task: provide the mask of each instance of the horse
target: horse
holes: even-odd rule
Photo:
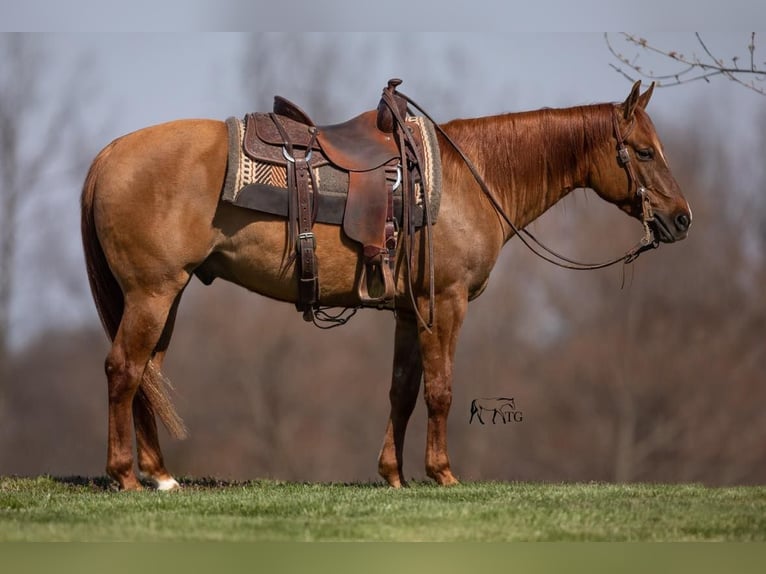
[[[692,219],[690,208],[670,170],[662,144],[646,111],[654,85],[642,93],[638,81],[624,101],[453,120],[438,126],[442,172],[442,197],[438,220],[432,225],[430,251],[422,229],[415,233],[413,266],[396,265],[395,339],[389,415],[378,460],[378,473],[395,489],[405,485],[402,463],[405,433],[422,381],[427,409],[426,474],[440,485],[456,484],[447,449],[447,420],[452,400],[453,362],[460,329],[469,303],[483,292],[501,250],[516,234],[575,188],[588,188],[624,212],[650,226],[659,242],[670,243],[686,238]],[[142,479],[162,491],[180,487],[166,468],[156,431],[158,417],[174,437],[184,437],[185,429],[169,398],[161,368],[169,346],[182,293],[194,275],[207,284],[217,277],[278,301],[296,303],[299,283],[294,264],[283,268],[288,232],[285,218],[248,210],[220,201],[227,162],[227,130],[223,121],[186,119],[144,128],[114,140],[96,156],[85,179],[81,199],[81,229],[91,292],[111,346],[105,361],[108,390],[108,441],[106,471],[122,490],[141,489]],[[339,226],[317,223],[314,227],[321,305],[350,308],[360,306],[356,286],[361,270],[359,246],[348,239]],[[471,160],[481,184],[448,138]],[[434,311],[432,327],[417,319],[427,315],[431,304]],[[428,269],[430,252],[434,261],[432,286]],[[629,155],[635,160],[626,165],[619,156]],[[647,205],[653,214],[646,222]]]

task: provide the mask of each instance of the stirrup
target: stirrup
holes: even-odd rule
[[[393,299],[395,294],[395,283],[392,270],[387,257],[381,258],[377,261],[369,261],[364,263],[360,274],[357,292],[361,302],[364,305],[375,305],[387,302]],[[368,266],[374,274],[376,268],[380,270],[380,274],[383,284],[383,293],[378,296],[372,296],[369,294],[368,281]]]

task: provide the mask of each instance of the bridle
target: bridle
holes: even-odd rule
[[[617,111],[612,115],[614,132],[617,143],[618,161],[627,174],[629,190],[634,188],[641,203],[642,214],[641,218],[645,233],[641,240],[632,248],[622,255],[604,262],[594,263],[583,263],[562,255],[543,244],[529,231],[515,225],[484,181],[473,163],[457,144],[422,107],[405,94],[397,93],[427,118],[461,158],[472,174],[475,180],[498,214],[529,250],[542,259],[563,268],[575,270],[594,270],[606,268],[619,263],[628,264],[633,262],[644,252],[658,247],[659,242],[649,224],[655,220],[650,202],[648,190],[645,186],[641,185],[631,162],[629,151],[624,141],[635,126],[634,122],[624,136],[620,133]]]
[[[644,227],[645,233],[639,244],[643,246],[651,246],[644,250],[656,248],[659,244],[659,240],[655,237],[654,232],[650,226],[649,223],[655,220],[649,197],[648,189],[640,183],[633,166],[628,149],[624,142],[635,126],[635,119],[624,135],[621,134],[616,114],[612,115],[614,133],[617,143],[618,161],[625,170],[628,176],[629,191],[634,188],[636,189],[636,195],[640,198],[642,213],[642,223]],[[627,262],[634,261],[642,251],[638,251],[634,258]]]

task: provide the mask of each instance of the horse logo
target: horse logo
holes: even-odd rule
[[[498,417],[505,424],[511,422],[521,422],[523,418],[522,412],[516,410],[514,398],[502,397],[494,397],[492,398],[485,398],[473,399],[471,403],[469,425],[473,422],[475,417],[483,426],[485,423],[481,415],[487,416],[487,412],[492,414],[491,424],[496,424]]]

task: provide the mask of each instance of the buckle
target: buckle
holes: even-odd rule
[[[618,149],[618,157],[620,162],[623,166],[627,165],[630,161],[630,157],[628,148],[623,145],[623,146]]]
[[[315,235],[311,232],[303,232],[305,233],[300,233],[298,236],[298,241],[303,241],[310,240],[313,248],[316,248],[316,242]]]
[[[288,153],[285,144],[282,147],[282,154],[285,159],[291,163],[295,163],[295,158]],[[313,148],[309,149],[304,158],[307,163],[311,160],[312,155],[313,151]]]
[[[397,165],[397,178],[391,189],[392,192],[396,191],[401,184],[402,182],[402,168],[401,163]]]

